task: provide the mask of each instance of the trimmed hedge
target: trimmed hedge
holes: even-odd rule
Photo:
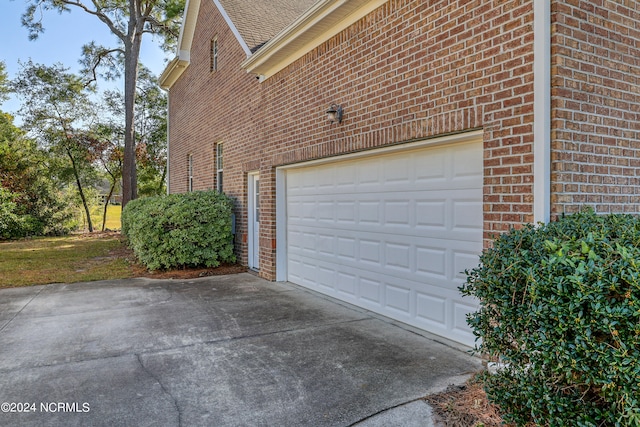
[[[485,387],[490,400],[498,404],[505,413],[504,420],[521,425],[528,423],[545,426],[640,426],[640,219],[630,215],[599,216],[590,211],[564,217],[556,222],[536,227],[529,225],[499,236],[492,247],[482,252],[480,266],[467,272],[467,282],[460,288],[464,295],[477,297],[480,301],[480,310],[468,316],[468,322],[481,342],[476,350],[504,362],[504,368],[493,375],[484,375]]]
[[[202,191],[183,194],[174,194],[133,200],[126,205],[122,213],[122,231],[139,260],[151,270],[181,267],[216,267],[222,262],[235,262],[236,258],[233,252],[232,217],[233,204],[231,199],[223,194],[212,191]]]

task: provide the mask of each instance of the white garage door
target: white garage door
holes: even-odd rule
[[[476,137],[474,141],[376,155],[286,170],[287,244],[287,279],[292,282],[468,345],[473,345],[474,339],[465,321],[465,314],[476,309],[476,301],[461,296],[457,288],[464,282],[464,269],[477,266],[482,246],[482,144]]]

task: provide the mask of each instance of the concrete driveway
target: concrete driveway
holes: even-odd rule
[[[409,425],[423,413],[395,412],[399,418],[391,422],[392,408],[410,408],[405,404],[462,379],[481,366],[478,359],[366,312],[289,284],[271,283],[247,273],[182,281],[138,279],[72,284],[61,284],[0,290],[0,426],[241,426],[336,426],[388,424]]]

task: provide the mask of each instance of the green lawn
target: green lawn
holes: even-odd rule
[[[122,205],[108,205],[105,229],[112,230],[121,230],[121,217]],[[95,205],[90,208],[92,223],[95,231],[100,231],[102,228],[102,218],[104,206],[102,205]],[[85,220],[86,216],[84,213],[84,209],[80,208],[78,210],[78,214],[82,220],[81,221],[79,226],[80,230],[88,231],[88,227]]]
[[[121,216],[122,206],[118,205],[108,205],[107,215],[106,222],[106,229],[115,230],[121,230]],[[101,209],[99,219],[99,223],[101,226],[102,218],[102,211]]]
[[[0,287],[25,286],[60,282],[68,283],[131,277],[132,271],[127,261],[119,257],[110,255],[110,251],[120,248],[122,244],[117,236],[105,236],[69,235],[71,236],[39,238],[24,240],[0,242]]]

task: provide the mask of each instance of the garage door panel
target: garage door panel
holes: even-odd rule
[[[325,227],[297,226],[296,230],[291,232],[289,238],[289,245],[312,252],[317,256],[321,255],[319,251],[319,243],[315,241],[323,235],[322,239],[328,239],[329,236],[333,236],[336,249],[340,255],[352,257],[357,255],[357,250],[360,246],[359,240],[364,240],[368,242],[375,242],[379,247],[388,243],[394,245],[410,245],[416,248],[418,247],[448,249],[461,252],[470,252],[476,254],[477,244],[469,241],[470,237],[481,239],[481,233],[476,233],[453,231],[445,231],[435,230],[428,234],[423,229],[422,232],[409,233],[404,230],[390,228],[383,232],[375,233],[378,227],[360,227],[356,229],[345,226],[336,225],[335,227]]]
[[[385,255],[385,266],[392,269],[407,272],[412,272],[412,252],[413,248],[411,244],[398,242],[399,243],[387,242],[384,247]]]
[[[290,245],[291,258],[309,263],[322,262],[344,267],[350,266],[354,269],[371,271],[377,274],[386,275],[390,273],[395,276],[411,279],[429,280],[438,286],[447,287],[455,279],[463,280],[465,276],[462,272],[466,269],[477,266],[477,247],[463,240],[432,239],[426,246],[420,236],[406,236],[406,240],[399,239],[397,235],[389,236],[393,239],[383,242],[357,237],[357,233],[352,231],[353,237],[345,236],[333,237],[319,233],[302,233],[305,239],[303,243],[293,239],[299,243]]]
[[[356,237],[346,236],[345,235],[337,237],[337,249],[336,253],[338,258],[340,258],[344,260],[350,264],[357,261],[356,249],[357,241]]]
[[[349,195],[357,195],[387,193],[396,193],[406,191],[409,181],[418,191],[439,191],[462,190],[469,189],[477,187],[477,181],[482,177],[474,176],[464,176],[466,177],[454,180],[422,180],[418,179],[412,180],[401,180],[387,181],[383,180],[359,184],[351,185],[335,183],[331,184],[301,186],[297,187],[295,191],[291,191],[288,195],[299,196],[304,196],[306,195],[314,197],[331,196],[340,194]],[[295,171],[293,176],[288,178],[298,179],[299,171]]]
[[[379,226],[381,222],[382,214],[382,202],[379,200],[359,200],[357,203],[358,216],[359,224],[366,226]]]
[[[443,274],[434,273],[430,271],[420,270],[415,270],[412,265],[411,271],[402,269],[395,269],[383,264],[366,263],[359,260],[355,262],[348,260],[319,256],[312,257],[308,256],[292,256],[291,259],[295,261],[295,265],[289,267],[294,269],[291,273],[297,276],[301,276],[307,278],[313,275],[310,271],[308,266],[314,265],[321,266],[325,268],[334,269],[339,272],[344,272],[357,277],[373,279],[378,278],[383,282],[387,283],[409,283],[410,288],[419,289],[447,289],[451,288],[451,282],[457,275],[451,269],[451,255],[448,251],[445,255],[445,266],[446,270]],[[298,271],[299,268],[304,268],[304,271]]]
[[[407,191],[406,182],[396,184],[384,183],[377,183],[369,185],[358,184],[357,188],[337,185],[321,187],[311,187],[289,194],[295,196],[309,196],[317,200],[324,197],[331,200],[334,195],[344,195],[348,200],[350,195],[360,197],[369,194],[397,194]],[[461,190],[472,189],[477,186],[477,180],[482,178],[470,178],[463,181],[443,181],[439,183],[422,182],[414,181],[412,185],[414,185],[417,191],[441,191],[448,192],[454,190]]]
[[[342,295],[348,295],[349,300],[355,300],[357,289],[357,276],[354,274],[350,274],[347,272],[339,271],[337,275],[337,279],[336,288],[337,292]]]
[[[454,299],[452,300],[453,312],[453,322],[452,329],[460,334],[472,334],[472,330],[467,323],[466,320],[467,313],[474,311],[477,307],[477,305],[473,305],[468,302],[470,301],[462,301]]]
[[[482,231],[477,219],[482,213],[482,199],[478,197],[477,189],[458,190],[450,189],[437,191],[401,191],[377,194],[377,199],[372,199],[371,194],[341,194],[323,195],[312,195],[298,196],[288,204],[289,221],[303,226],[305,221],[314,226],[319,222],[328,223],[347,223],[357,227],[367,224],[379,226],[387,225],[409,227],[426,227],[445,228],[451,230],[455,228],[470,228]]]
[[[477,219],[482,216],[482,201],[466,199],[460,199],[458,200],[452,200],[452,206],[451,210],[453,221],[451,228],[452,230],[456,231],[468,229],[482,232],[482,228]]]
[[[446,323],[447,303],[447,299],[441,295],[423,292],[416,292],[416,317],[419,321],[436,326],[440,328],[445,327]]]
[[[437,247],[433,247],[416,245],[415,255],[416,257],[416,263],[415,272],[423,276],[435,278],[441,278],[446,279],[446,273],[448,269],[448,259],[449,257],[447,248]]]
[[[372,303],[374,309],[381,307],[381,291],[382,285],[381,281],[377,278],[367,277],[359,277],[359,299],[365,300],[363,302],[365,307],[368,305],[367,302]]]
[[[455,273],[455,278],[460,280],[461,282],[466,280],[466,274],[464,273],[465,269],[470,269],[478,266],[479,262],[478,255],[476,251],[470,250],[466,251],[460,250],[453,250],[453,261],[454,265],[453,269]]]
[[[406,322],[416,324],[410,320],[415,317],[421,317],[432,323],[441,318],[441,327],[448,325],[456,325],[457,329],[468,330],[464,316],[460,317],[460,312],[468,313],[474,305],[468,301],[460,302],[460,296],[456,289],[451,289],[447,280],[414,281],[409,276],[401,277],[383,274],[378,271],[364,270],[317,260],[314,265],[307,261],[294,260],[289,265],[297,265],[303,270],[289,277],[298,279],[300,284],[320,292],[336,296],[346,301],[380,313],[389,315],[388,311],[394,312],[393,317]],[[421,322],[418,326],[427,326]],[[462,318],[463,324],[458,324]]]
[[[477,306],[473,300],[462,300],[457,287],[464,282],[463,270],[476,266],[482,246],[482,143],[477,142],[436,147],[335,162],[330,164],[287,170],[286,187],[288,280],[341,299],[345,301],[470,345],[474,342],[464,317]]]

